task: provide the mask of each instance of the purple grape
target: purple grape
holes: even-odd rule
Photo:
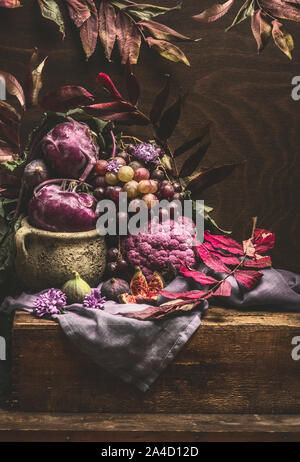
[[[107,253],[107,258],[109,262],[116,262],[118,260],[119,252],[117,248],[110,248]]]
[[[101,187],[97,187],[94,191],[94,195],[95,197],[98,201],[102,200],[105,196],[105,188]]]
[[[156,181],[161,181],[165,180],[165,175],[163,171],[158,169],[155,169],[151,174],[151,179],[158,180]]]

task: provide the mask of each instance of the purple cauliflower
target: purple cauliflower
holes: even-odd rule
[[[164,272],[170,270],[170,263],[177,271],[183,262],[190,267],[196,266],[196,257],[193,249],[194,245],[195,227],[194,223],[190,220],[180,216],[177,221],[167,220],[160,223],[155,219],[151,221],[145,231],[135,235],[131,235],[125,238],[122,242],[122,252],[125,257],[132,266],[139,266],[147,278],[150,279],[154,271]]]
[[[65,178],[73,178],[85,181],[98,159],[99,155],[99,147],[95,144],[91,130],[85,123],[77,122],[69,116],[66,122],[56,125],[41,141],[41,147],[45,160],[51,167],[55,171],[56,175]]]
[[[145,163],[152,163],[157,164],[158,162],[159,157],[161,153],[161,149],[158,147],[149,143],[140,143],[139,145],[132,147],[131,151],[130,152],[136,159]]]
[[[69,189],[64,189],[64,185],[65,181],[59,180],[49,180],[37,187],[34,191],[33,197],[30,201],[28,211],[30,223],[41,229],[56,232],[81,232],[91,230],[95,228],[97,219],[96,208],[97,202],[93,195],[86,193],[80,193],[76,192],[76,186],[72,186],[71,190]],[[68,187],[79,182],[72,181]]]

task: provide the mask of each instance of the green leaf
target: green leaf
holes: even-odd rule
[[[56,23],[59,28],[59,29],[62,34],[64,38],[65,35],[65,29],[63,16],[57,1],[53,0],[38,0],[43,17],[52,21]]]
[[[240,9],[235,18],[232,24],[226,30],[226,32],[230,30],[231,28],[240,23],[249,17],[251,17],[255,10],[255,0],[246,0],[245,2]]]

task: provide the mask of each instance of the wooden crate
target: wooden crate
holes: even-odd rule
[[[175,360],[163,373],[148,392],[143,393],[113,377],[93,363],[68,340],[55,322],[37,319],[25,312],[16,312],[13,330],[13,372],[12,377],[13,399],[20,410],[35,411],[126,413],[204,413],[292,414],[300,413],[300,362],[292,359],[292,338],[300,335],[300,313],[243,312],[213,307],[209,311],[201,326]]]

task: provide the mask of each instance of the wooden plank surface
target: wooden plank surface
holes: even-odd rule
[[[199,126],[209,119],[213,121],[213,143],[203,163],[208,166],[225,162],[248,160],[247,164],[236,171],[230,179],[206,192],[204,198],[207,203],[215,207],[215,219],[226,229],[232,229],[237,240],[249,236],[251,216],[260,216],[259,225],[274,230],[277,238],[274,259],[274,265],[300,272],[300,241],[298,237],[300,226],[300,218],[298,201],[300,166],[298,150],[300,138],[300,103],[291,99],[291,79],[299,74],[300,50],[300,38],[299,25],[290,21],[288,27],[295,40],[294,60],[291,62],[271,43],[261,55],[257,56],[255,42],[251,34],[249,21],[245,21],[227,34],[223,30],[229,25],[238,6],[223,19],[213,24],[206,25],[192,21],[190,17],[212,4],[213,0],[184,0],[182,12],[175,11],[161,18],[161,21],[183,33],[204,38],[198,43],[179,44],[191,60],[191,68],[165,61],[153,52],[143,49],[140,63],[136,68],[136,72],[142,83],[142,108],[149,110],[153,95],[162,84],[164,72],[173,74],[173,93],[174,97],[180,86],[189,93],[184,112],[177,131],[170,143],[174,146],[197,134]],[[10,10],[0,9],[0,68],[13,73],[22,81],[26,71],[25,64],[34,46],[39,46],[42,54],[50,56],[46,65],[45,88],[49,89],[66,84],[79,84],[87,87],[99,100],[104,94],[94,80],[98,72],[108,72],[115,78],[121,81],[121,69],[117,62],[109,65],[105,62],[101,46],[89,62],[85,61],[78,35],[71,23],[67,22],[67,37],[63,42],[55,25],[41,17],[36,0],[25,0],[23,8]],[[39,120],[40,112],[34,110],[25,116],[25,124],[28,129]],[[163,4],[171,6],[176,4],[178,0],[164,0]],[[151,134],[138,130],[137,135]],[[160,0],[151,0],[155,4],[162,4]]]
[[[0,441],[62,441],[77,442],[81,441],[108,442],[128,441],[135,442],[184,442],[225,441],[300,441],[300,416],[286,415],[268,415],[184,414],[94,414],[68,414],[26,413],[0,410]]]
[[[101,412],[128,412],[231,413],[300,413],[300,377],[299,362],[292,359],[292,338],[300,335],[300,313],[243,312],[212,307],[205,318],[202,325],[174,361],[162,374],[147,393],[143,393],[111,376],[94,364],[66,339],[59,326],[51,321],[37,320],[27,313],[17,312],[13,332],[13,397],[19,409],[32,411]]]

